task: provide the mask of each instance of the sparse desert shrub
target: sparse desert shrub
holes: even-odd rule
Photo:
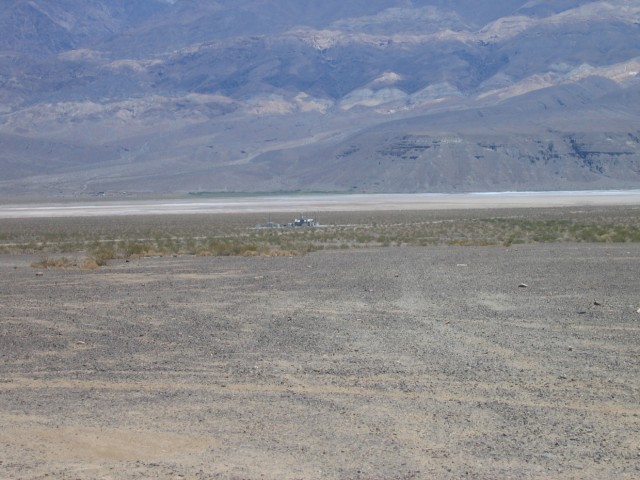
[[[91,252],[91,256],[95,262],[99,266],[103,266],[107,265],[108,260],[116,258],[116,253],[114,245],[109,243],[101,243],[94,247]]]
[[[99,266],[95,259],[90,257],[86,257],[88,258],[85,258],[82,264],[82,269],[90,270],[94,270],[99,268]]]
[[[138,256],[142,256],[146,254],[152,250],[152,246],[146,243],[139,242],[133,241],[127,241],[122,248],[123,255],[126,257]]]
[[[44,257],[39,261],[35,261],[30,264],[32,268],[46,269],[51,268],[69,268],[78,267],[77,263],[73,260],[63,256],[59,258]]]
[[[496,245],[496,242],[490,240],[484,239],[459,239],[457,240],[449,241],[446,245],[453,246],[491,246]]]
[[[63,256],[59,258],[45,257],[38,261],[31,262],[31,268],[45,269],[60,268],[65,269],[69,269],[73,268],[78,269],[97,269],[99,266],[93,257],[86,257],[81,261],[68,258]]]
[[[422,246],[439,245],[508,245],[537,242],[640,242],[640,216],[637,208],[586,208],[577,212],[572,209],[535,209],[482,212],[412,212],[392,213],[380,212],[367,215],[339,213],[331,214],[321,229],[254,229],[255,221],[236,216],[180,217],[159,218],[142,221],[137,218],[82,220],[73,219],[29,220],[0,220],[0,253],[14,254],[34,252],[49,256],[52,269],[55,254],[76,258],[78,253],[86,251],[95,265],[104,265],[112,258],[157,254],[166,255],[299,255],[322,249],[341,249],[404,245]]]
[[[628,236],[626,231],[615,231],[609,237],[611,242],[618,243],[623,243],[627,242],[629,237]]]
[[[250,244],[246,244],[242,245],[242,253],[245,254],[253,252],[253,253],[257,253],[258,249],[258,247],[257,245],[253,243],[248,243]]]

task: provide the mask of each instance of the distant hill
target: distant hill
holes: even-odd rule
[[[300,191],[417,192],[622,188],[640,186],[640,3],[631,0],[583,1],[362,0],[317,2],[249,0],[226,2],[207,0],[30,0],[9,0],[0,7],[0,197],[21,196],[75,197],[79,196],[240,191]]]

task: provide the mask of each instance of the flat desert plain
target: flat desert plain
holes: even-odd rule
[[[152,200],[133,199],[116,201],[103,198],[92,201],[81,200],[58,203],[36,203],[32,202],[8,203],[0,195],[0,219],[7,218],[105,217],[105,216],[214,214],[301,211],[326,212],[417,211],[494,209],[511,208],[530,208],[603,206],[640,206],[640,189],[634,190],[519,192],[499,192],[455,194],[313,194],[234,196],[223,195],[199,196],[190,199]]]
[[[640,475],[640,243],[551,243],[484,247],[439,246],[335,249],[291,257],[217,257],[179,256],[115,259],[99,269],[33,269],[30,255],[1,255],[0,265],[0,479],[136,479],[141,478],[248,479],[544,479],[637,479]]]

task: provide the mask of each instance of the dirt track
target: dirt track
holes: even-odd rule
[[[0,478],[246,478],[250,479],[551,478],[640,478],[640,327],[640,244],[604,245],[566,244],[479,248],[442,247],[328,251],[292,258],[177,257],[118,261],[98,271],[48,270],[38,277],[26,257],[0,256]]]

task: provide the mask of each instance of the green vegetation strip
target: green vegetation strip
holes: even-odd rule
[[[263,229],[256,228],[256,224],[265,223],[265,219],[252,215],[212,215],[92,218],[88,219],[25,219],[0,221],[0,254],[42,254],[42,261],[33,264],[39,268],[90,268],[104,265],[111,259],[162,255],[253,256],[300,255],[323,249],[341,249],[398,246],[508,246],[516,244],[558,242],[640,242],[640,209],[633,207],[608,208],[499,210],[487,211],[330,213],[321,215],[322,227]],[[86,255],[83,263],[52,255]],[[290,214],[273,215],[271,221],[282,223],[290,221]]]

